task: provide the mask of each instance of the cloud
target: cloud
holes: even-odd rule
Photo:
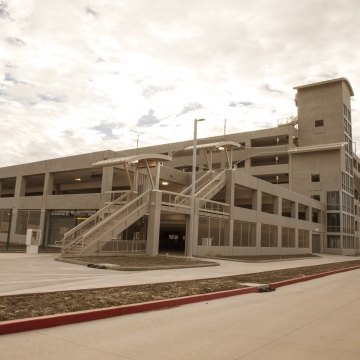
[[[0,18],[10,18],[10,15],[8,11],[7,10],[7,5],[5,1],[0,0]]]
[[[242,101],[234,102],[236,101],[231,101],[229,104],[230,107],[246,107],[255,105],[255,104],[249,101]]]
[[[91,128],[102,134],[107,139],[115,139],[118,137],[113,134],[112,126],[101,123],[102,124],[93,127]]]
[[[99,13],[94,10],[89,6],[87,6],[86,9],[86,13],[91,15],[95,17],[96,18],[100,17],[99,16]]]
[[[71,137],[74,136],[74,132],[70,129],[67,129],[63,131],[62,134],[63,135],[67,137]]]
[[[174,87],[170,86],[165,87],[150,85],[143,90],[143,95],[146,97],[151,97],[161,92],[168,91],[174,89]]]
[[[179,113],[175,116],[177,117],[181,116],[189,112],[195,111],[196,110],[203,109],[203,105],[199,103],[195,102],[191,103],[189,103],[184,106],[180,113]]]
[[[149,114],[144,115],[139,118],[137,122],[137,126],[142,127],[150,127],[162,121],[155,116],[154,115],[154,110],[150,109],[148,113]]]
[[[5,82],[11,82],[15,84],[19,82],[11,75],[12,74],[6,73],[4,79]]]
[[[38,97],[42,100],[48,102],[56,102],[61,103],[67,101],[67,97],[65,95],[61,95],[45,94],[39,94]]]
[[[283,94],[283,91],[280,90],[272,87],[268,84],[265,84],[264,87],[265,90],[272,93]]]
[[[17,37],[8,37],[7,40],[7,42],[13,45],[21,46],[26,44],[25,43],[22,39],[21,39]]]
[[[5,73],[4,80],[5,83],[11,83],[13,85],[23,84],[27,84],[26,82],[17,80],[13,75],[9,73]]]

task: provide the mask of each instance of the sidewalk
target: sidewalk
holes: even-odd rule
[[[296,260],[262,263],[249,263],[220,260],[215,260],[221,265],[214,267],[175,269],[144,271],[125,271],[105,270],[54,261],[59,254],[28,254],[0,253],[0,295],[20,294],[42,292],[106,287],[130,285],[160,282],[165,282],[208,278],[250,273],[306,266],[345,261],[358,260],[358,257],[352,257],[322,254],[321,257]]]

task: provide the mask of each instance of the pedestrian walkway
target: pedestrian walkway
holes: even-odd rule
[[[0,253],[0,295],[20,294],[42,292],[120,286],[150,283],[199,279],[234,275],[314,265],[334,262],[349,261],[360,258],[335,255],[324,255],[317,257],[296,260],[262,263],[249,263],[219,260],[220,266],[201,268],[171,269],[148,271],[120,271],[96,269],[78,265],[54,261],[59,254],[22,254]]]

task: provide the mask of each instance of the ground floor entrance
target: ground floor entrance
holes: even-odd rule
[[[321,234],[315,233],[313,233],[312,236],[312,253],[320,253],[321,251]]]

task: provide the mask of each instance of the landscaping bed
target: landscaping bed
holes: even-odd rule
[[[130,256],[117,256],[95,257],[97,256],[89,257],[67,258],[59,258],[55,260],[85,265],[91,267],[115,269],[120,270],[145,270],[181,268],[215,266],[220,265],[213,261],[204,260],[196,258],[179,257],[171,256],[157,256],[135,255]]]
[[[0,296],[0,321],[19,319],[79,311],[138,303],[178,297],[222,291],[244,287],[243,283],[252,283],[267,284],[314,274],[356,266],[360,266],[360,260],[351,261],[318,265],[248,274],[198,280],[169,282],[118,287],[80,290],[4,296]]]

